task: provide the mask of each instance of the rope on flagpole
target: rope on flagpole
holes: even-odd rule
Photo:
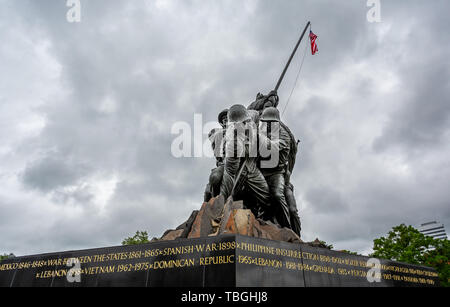
[[[284,108],[281,116],[283,116],[286,110],[295,89],[297,85],[298,80],[302,69],[307,52],[308,46],[308,45],[306,42],[304,54],[303,56],[299,70],[297,74],[295,82],[290,94]]]

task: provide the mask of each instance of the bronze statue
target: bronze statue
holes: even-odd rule
[[[224,159],[224,168],[220,192],[226,198],[230,196],[235,197],[247,190],[247,203],[256,201],[257,216],[277,221],[284,227],[289,227],[300,236],[301,226],[294,194],[294,187],[290,181],[290,177],[295,166],[298,143],[289,128],[281,121],[277,108],[279,103],[278,90],[310,23],[308,22],[299,39],[273,91],[266,95],[258,93],[255,101],[248,106],[248,111],[241,105],[234,105],[228,114],[228,121],[233,124],[226,129],[226,147],[230,146],[230,140],[233,146],[238,143],[242,143],[241,147],[248,143],[256,142],[257,153],[255,158],[246,150],[244,156],[235,156],[236,152],[226,151]],[[261,162],[261,154],[259,153],[260,141],[269,146],[278,146],[279,163],[270,168],[259,170],[257,162]],[[255,127],[249,130],[244,138],[241,133],[241,140],[236,135],[234,125],[246,123],[253,123]],[[274,143],[270,138],[271,131],[267,127],[267,122],[272,123],[280,138]],[[269,201],[269,186],[273,202],[278,205],[271,207]],[[258,129],[258,121],[262,121],[263,129]],[[247,139],[253,134],[257,135],[251,140]]]
[[[283,227],[290,228],[300,236],[301,226],[294,194],[294,187],[290,181],[290,177],[295,164],[297,150],[297,142],[291,131],[280,119],[280,115],[277,108],[279,99],[275,90],[266,95],[258,94],[256,100],[247,109],[241,105],[235,105],[219,114],[218,120],[223,129],[214,129],[210,132],[209,136],[216,158],[216,167],[212,170],[205,193],[205,202],[220,194],[227,198],[231,195],[234,200],[243,200],[245,207],[251,209],[255,216],[275,223]],[[264,167],[264,161],[271,158],[261,153],[261,148],[270,148],[277,151],[277,164],[270,167]],[[272,139],[273,135],[277,135],[277,139]]]
[[[257,164],[257,149],[256,145],[257,129],[256,125],[250,117],[245,107],[241,105],[235,105],[230,108],[228,115],[228,123],[225,140],[226,145],[224,164],[224,173],[220,193],[227,199],[230,195],[235,200],[243,200],[246,207],[250,209],[257,217],[261,217],[265,216],[270,205],[269,188],[267,183]]]
[[[273,91],[266,95],[258,93],[255,101],[250,104],[247,109],[241,105],[233,105],[228,112],[228,123],[225,134],[225,140],[220,142],[226,148],[222,162],[223,172],[213,170],[210,180],[208,197],[215,194],[218,182],[220,181],[220,194],[227,198],[231,195],[235,200],[244,199],[247,207],[250,207],[257,217],[262,217],[290,228],[300,236],[301,226],[294,194],[294,187],[290,181],[290,177],[295,166],[298,143],[289,128],[281,121],[278,109],[279,98],[277,93],[293,58],[310,24],[308,21]],[[260,151],[266,146],[273,149],[268,151],[277,156],[276,163],[270,166],[264,165],[266,156]],[[211,138],[214,149],[217,145],[215,138]],[[217,135],[216,131],[209,136]],[[218,135],[223,136],[224,131]],[[272,207],[270,200],[274,203]]]
[[[266,96],[258,94],[258,100],[252,106],[246,109],[243,105],[234,105],[228,110],[221,112],[218,119],[224,129],[214,129],[209,135],[217,161],[217,166],[211,173],[205,194],[205,202],[221,193],[226,198],[232,196],[234,200],[244,200],[245,207],[251,209],[256,216],[265,220],[269,220],[281,226],[290,228],[299,235],[301,228],[294,193],[294,187],[290,181],[290,177],[295,161],[295,156],[297,152],[297,144],[294,137],[288,128],[281,122],[279,112],[275,107],[278,103],[278,96],[274,90]],[[276,164],[268,168],[263,165],[269,157],[260,151],[265,146],[276,150],[277,158]],[[275,140],[271,139],[274,134],[279,135]],[[269,127],[273,130],[268,131]]]

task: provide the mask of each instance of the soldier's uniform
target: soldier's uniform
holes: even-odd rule
[[[227,199],[230,195],[235,200],[243,199],[246,207],[250,208],[257,217],[261,217],[270,205],[269,200],[269,188],[265,179],[261,172],[257,166],[257,146],[255,141],[257,140],[257,128],[250,118],[244,106],[240,105],[235,105],[230,108],[228,115],[228,124],[225,140],[226,147],[224,163],[224,173],[220,193]]]
[[[220,193],[220,187],[222,182],[224,171],[224,144],[226,128],[228,109],[221,112],[218,116],[218,122],[222,125],[222,129],[214,129],[210,132],[208,136],[211,143],[212,149],[216,158],[216,168],[212,169],[210,174],[209,181],[205,189],[204,197],[204,201],[207,202],[212,198],[218,196]]]
[[[280,125],[286,130],[290,137],[290,150],[288,160],[288,166],[285,175],[285,195],[287,203],[289,207],[291,222],[291,229],[301,237],[301,224],[298,212],[297,205],[294,193],[294,187],[290,180],[291,175],[296,161],[296,157],[298,150],[298,145],[296,140],[289,128],[282,122],[280,120]]]
[[[290,181],[290,175],[292,172],[295,164],[297,151],[298,149],[297,142],[294,136],[288,127],[284,123],[280,121],[280,125],[286,130],[289,135],[290,139],[290,148],[288,160],[288,165],[286,174],[285,179],[285,198],[289,208],[291,225],[292,230],[300,236],[301,225],[298,213],[297,205],[294,194],[294,187]],[[266,96],[258,93],[256,100],[249,105],[248,109],[258,111],[261,115],[265,108],[272,107],[277,107],[279,102],[279,98],[276,91],[272,91]]]
[[[280,124],[279,111],[275,108],[271,107],[264,110],[260,119],[259,145],[261,158],[260,163],[260,169],[267,182],[273,203],[272,209],[278,223],[283,227],[291,228],[290,210],[285,197],[285,185],[286,187],[285,175],[288,165],[291,138],[287,131]],[[267,150],[267,153],[262,152]]]

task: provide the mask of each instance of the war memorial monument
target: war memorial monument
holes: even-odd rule
[[[349,254],[329,249],[318,241],[306,243],[301,240],[301,215],[298,211],[290,176],[295,170],[298,142],[291,130],[282,121],[278,107],[278,89],[293,57],[308,27],[308,22],[274,90],[265,95],[259,92],[252,103],[236,104],[218,108],[218,120],[222,128],[211,131],[209,137],[215,156],[216,167],[205,178],[206,187],[202,206],[177,228],[168,230],[158,239],[146,244],[60,252],[12,258],[0,262],[0,287],[347,287],[440,286],[437,272],[431,268]],[[317,51],[314,34],[310,32],[313,54]]]

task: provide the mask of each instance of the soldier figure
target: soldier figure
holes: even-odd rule
[[[267,212],[270,205],[269,188],[265,179],[261,172],[257,166],[257,147],[256,143],[257,137],[257,127],[250,117],[245,107],[241,105],[233,105],[228,112],[228,125],[226,133],[225,142],[226,149],[224,163],[224,173],[220,193],[227,199],[230,195],[235,200],[242,199],[247,207],[258,217],[262,217]]]
[[[261,116],[263,109],[269,107],[273,107],[277,108],[278,107],[279,99],[277,92],[278,91],[272,91],[266,96],[259,93],[258,94],[255,101],[249,105],[248,110],[254,110],[258,111]]]
[[[223,129],[214,129],[209,133],[208,137],[211,142],[212,148],[214,152],[216,159],[216,168],[212,169],[209,179],[209,182],[206,187],[204,197],[204,201],[207,202],[212,198],[218,196],[220,193],[220,188],[224,172],[224,140],[228,118],[228,109],[224,109],[218,116],[218,121],[222,128]]]
[[[285,131],[289,134],[290,138],[290,149],[288,159],[288,166],[286,170],[285,177],[285,195],[286,201],[289,207],[292,230],[300,236],[301,226],[300,219],[299,219],[297,206],[294,194],[294,186],[290,181],[290,177],[296,162],[296,156],[298,149],[297,141],[294,136],[288,127],[280,120],[280,124]],[[247,108],[250,110],[255,110],[262,114],[265,109],[271,107],[277,108],[279,103],[279,99],[277,91],[271,91],[266,97],[258,92],[257,99]]]
[[[261,154],[260,167],[263,174],[268,184],[271,197],[274,205],[272,214],[275,215],[277,222],[283,227],[291,228],[291,222],[289,206],[286,201],[285,192],[285,179],[288,163],[291,139],[288,133],[280,124],[279,110],[274,107],[265,108],[260,119],[259,134],[260,150]],[[275,159],[270,166],[266,166],[267,158],[274,159],[274,154],[276,155]],[[267,150],[270,156],[266,156],[262,150]]]

